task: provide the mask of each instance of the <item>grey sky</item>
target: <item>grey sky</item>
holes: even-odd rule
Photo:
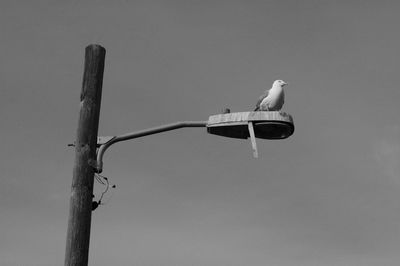
[[[102,44],[107,50],[99,135],[113,135],[182,120],[205,120],[225,107],[235,111],[252,110],[259,96],[276,78],[288,81],[284,111],[293,114],[296,130],[292,138],[280,141],[257,141],[260,159],[253,159],[250,142],[209,135],[202,129],[183,129],[115,145],[105,155],[104,175],[117,185],[110,200],[93,213],[89,265],[238,265],[260,266],[317,265],[399,265],[400,231],[400,126],[398,105],[400,77],[398,73],[400,38],[398,31],[400,4],[396,1],[98,1],[0,1],[0,81],[0,119],[2,136],[0,158],[0,265],[58,265],[63,264],[74,151],[66,146],[75,139],[83,68],[84,48],[91,43]],[[102,187],[96,185],[97,196]]]

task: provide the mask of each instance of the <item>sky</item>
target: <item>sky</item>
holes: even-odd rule
[[[193,120],[202,121],[228,107],[233,112],[251,111],[260,95],[278,78],[288,82],[283,110],[293,116],[296,131],[290,138],[283,140],[257,140],[259,159],[253,159],[250,141],[209,135],[204,128],[181,129],[117,144],[109,149],[104,156],[104,174],[117,187],[105,195],[104,204],[93,212],[89,260],[89,265],[246,266],[339,266],[400,265],[400,146],[399,91],[400,3],[396,1],[177,1],[42,1],[1,1],[0,6],[0,121],[1,125],[0,182],[0,264],[10,266],[40,266],[63,265],[74,155],[74,149],[66,145],[75,141],[85,48],[88,44],[99,44],[107,49],[99,130],[99,136],[112,136],[178,121]],[[95,186],[95,197],[99,197],[103,188],[98,182]]]

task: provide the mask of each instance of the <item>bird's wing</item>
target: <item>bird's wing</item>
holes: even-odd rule
[[[260,110],[260,105],[264,98],[268,97],[269,93],[269,90],[266,90],[263,95],[260,96],[257,103],[256,102],[256,107],[254,111],[256,111]]]

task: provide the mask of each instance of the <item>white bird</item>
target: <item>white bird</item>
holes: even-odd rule
[[[281,80],[276,80],[273,84],[271,89],[265,91],[265,92],[259,99],[256,105],[256,107],[254,111],[280,111],[284,103],[284,92],[283,87],[289,84]]]

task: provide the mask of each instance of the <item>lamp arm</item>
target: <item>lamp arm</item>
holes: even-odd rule
[[[103,157],[106,150],[112,145],[118,142],[124,141],[141,137],[154,134],[186,127],[207,127],[207,121],[183,121],[164,125],[143,130],[127,133],[119,136],[115,136],[105,143],[101,144],[97,152],[97,157],[95,167],[95,172],[101,173],[103,169]]]

